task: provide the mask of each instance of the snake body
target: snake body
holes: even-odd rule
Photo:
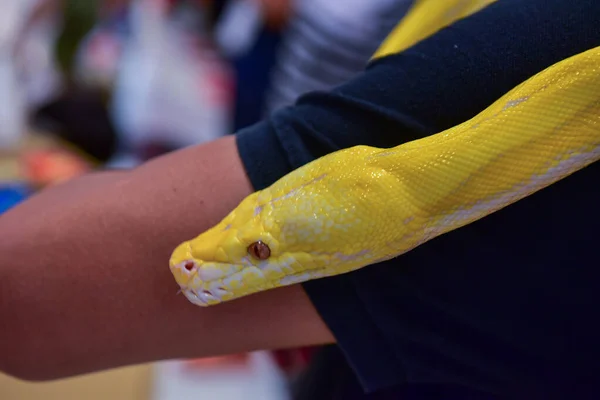
[[[484,217],[554,183],[600,159],[600,46],[559,62],[517,86],[475,117],[446,131],[388,149],[360,146],[344,149],[320,158],[288,174],[267,188],[249,195],[217,225],[178,246],[171,255],[170,268],[184,295],[194,304],[208,306],[273,288],[344,273],[399,256],[434,238]]]

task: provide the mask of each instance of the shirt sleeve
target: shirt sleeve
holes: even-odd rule
[[[560,182],[475,223],[435,239],[398,258],[343,275],[307,282],[303,285],[367,392],[407,382],[452,382],[495,392],[517,390],[522,393],[556,389],[577,381],[580,391],[600,365],[599,327],[593,321],[599,302],[595,293],[600,278],[594,232],[600,221],[600,187],[594,184],[600,175],[598,162]],[[301,97],[295,105],[281,110],[264,121],[237,133],[238,150],[255,189],[264,188],[290,171],[335,150],[361,144],[387,148],[447,129],[476,115],[516,85],[562,59],[600,45],[600,2],[593,0],[566,2],[562,0],[501,0],[443,30],[403,52],[374,61],[358,77],[328,92],[314,92]]]

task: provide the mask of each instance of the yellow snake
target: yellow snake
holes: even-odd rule
[[[535,75],[506,94],[474,118],[443,132],[388,149],[358,146],[336,152],[318,159],[288,174],[266,189],[251,194],[218,224],[191,240],[184,242],[175,249],[170,260],[171,272],[188,300],[200,306],[208,306],[261,291],[314,279],[345,273],[398,256],[433,238],[473,222],[531,194],[598,160],[600,156],[600,46],[564,60]],[[412,43],[404,34],[404,39],[384,42],[380,54],[405,48]],[[408,14],[409,32],[416,41],[436,31],[431,25],[425,26],[426,34],[420,33],[413,26],[419,19]],[[422,0],[412,9],[421,12],[437,2]],[[451,15],[439,11],[440,27],[452,21],[441,17]],[[473,12],[481,7],[482,1],[468,1]],[[463,13],[453,13],[453,19],[468,15],[463,9]],[[443,3],[465,5],[465,0]]]

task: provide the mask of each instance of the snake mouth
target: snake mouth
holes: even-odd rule
[[[196,289],[186,288],[182,288],[182,292],[187,299],[192,303],[199,306],[205,307],[221,303],[224,301],[223,296],[231,295],[231,292],[225,290],[221,290],[221,288],[215,290],[205,289],[200,288]]]
[[[190,302],[197,305],[206,306],[220,303],[232,297],[233,293],[221,284],[219,284],[220,279],[208,280],[197,279],[203,277],[198,275],[201,271],[198,267],[198,263],[192,260],[184,260],[178,263],[171,263],[170,268],[172,273],[182,292]]]
[[[241,260],[239,264],[220,263],[212,261],[208,262],[194,258],[190,244],[187,242],[179,246],[173,253],[169,263],[171,272],[182,293],[192,304],[204,307],[215,305],[251,294],[282,286],[286,286],[304,282],[308,280],[327,275],[326,269],[318,268],[308,270],[294,270],[285,259],[273,263],[266,261],[256,264],[247,259]]]

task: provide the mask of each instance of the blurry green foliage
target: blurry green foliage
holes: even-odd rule
[[[99,0],[65,0],[64,19],[63,29],[56,45],[56,52],[59,64],[65,74],[70,75],[71,69],[76,51],[79,44],[83,38],[92,28],[96,21]]]

